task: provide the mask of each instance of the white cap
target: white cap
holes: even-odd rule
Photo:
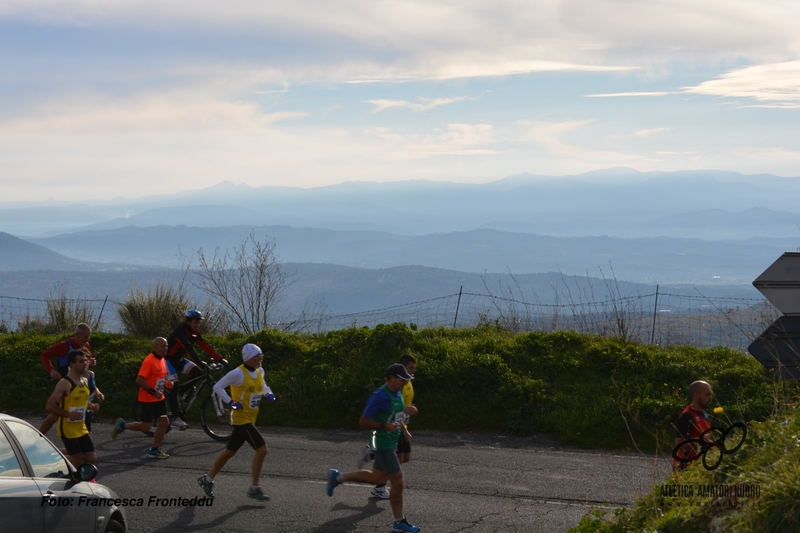
[[[245,362],[254,357],[262,354],[262,350],[256,345],[251,343],[247,343],[242,349],[242,358],[244,362]]]

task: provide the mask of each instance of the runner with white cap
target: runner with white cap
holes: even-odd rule
[[[270,500],[260,487],[260,476],[264,460],[268,452],[265,442],[255,425],[259,407],[262,398],[270,402],[275,401],[275,396],[264,380],[264,371],[262,367],[263,353],[256,344],[246,344],[242,350],[243,364],[227,373],[214,387],[214,392],[231,406],[234,430],[226,447],[217,457],[210,471],[198,478],[198,482],[208,497],[213,498],[214,479],[230,458],[236,455],[239,448],[246,442],[252,446],[255,451],[252,467],[252,484],[247,493],[248,497],[261,501]],[[231,395],[224,390],[230,386]]]

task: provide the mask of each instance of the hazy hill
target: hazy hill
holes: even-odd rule
[[[554,288],[566,282],[572,287],[575,301],[579,301],[577,286],[591,287],[594,301],[603,301],[609,294],[605,281],[596,277],[563,277],[558,273],[528,274],[515,275],[513,279],[507,274],[479,274],[416,266],[381,269],[365,269],[323,264],[302,264],[286,263],[285,267],[295,281],[287,289],[285,302],[290,312],[296,312],[304,306],[323,302],[328,313],[357,313],[457,294],[463,285],[464,292],[503,295],[512,289],[515,298],[549,305],[556,301]],[[108,312],[113,313],[114,302],[124,300],[132,286],[146,289],[164,281],[177,284],[181,274],[177,271],[149,269],[124,272],[29,271],[25,272],[0,272],[0,296],[36,299],[45,299],[58,287],[63,287],[69,296],[101,300],[109,296]],[[699,291],[689,286],[662,285],[659,291],[692,296],[758,298],[759,294],[750,286],[706,286]],[[655,286],[619,281],[619,291],[623,296],[653,294]],[[191,288],[198,302],[206,301],[200,292]],[[562,294],[560,304],[568,303]],[[3,302],[0,297],[0,313]]]
[[[97,269],[96,267],[86,262],[67,257],[39,245],[23,240],[4,232],[0,232],[0,271],[54,270],[59,271],[85,271]]]
[[[640,283],[731,284],[748,284],[785,251],[794,248],[784,241],[772,240],[765,244],[756,241],[721,242],[663,237],[627,239],[606,236],[592,237],[557,237],[486,230],[407,236],[371,231],[340,231],[282,226],[257,227],[257,236],[268,235],[276,239],[278,253],[282,261],[294,263],[323,263],[371,269],[415,265],[465,272],[511,272],[517,275],[559,271],[569,275],[599,275],[601,270],[609,275],[612,267],[618,279]],[[201,246],[207,251],[239,245],[254,227],[248,226],[204,228],[182,226],[130,227],[120,229],[85,231],[32,240],[38,244],[66,255],[78,251],[85,260],[179,268],[179,253],[188,256]]]
[[[16,235],[49,235],[82,229],[112,229],[128,226],[182,225],[204,227],[247,225],[282,225],[342,230],[372,230],[404,235],[417,235],[488,228],[560,236],[608,235],[622,237],[652,237],[664,235],[713,240],[761,236],[798,237],[797,199],[800,195],[800,178],[781,178],[767,175],[749,176],[723,171],[639,172],[628,169],[612,169],[573,176],[552,177],[523,174],[484,184],[461,184],[420,180],[388,183],[357,182],[307,189],[265,186],[256,188],[224,182],[209,188],[164,196],[49,205],[0,204],[0,229]],[[682,224],[685,217],[694,218],[695,224]]]

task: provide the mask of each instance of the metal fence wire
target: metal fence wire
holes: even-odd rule
[[[471,327],[482,323],[495,324],[513,332],[572,330],[583,333],[618,337],[647,344],[670,345],[684,344],[704,347],[720,345],[743,350],[780,315],[766,299],[692,296],[657,292],[650,294],[612,298],[600,301],[587,300],[550,303],[530,302],[521,298],[459,291],[452,294],[379,309],[343,314],[321,313],[280,320],[272,326],[281,330],[317,333],[352,327],[373,327],[379,324],[398,323],[414,324],[418,327]],[[0,331],[22,331],[43,327],[53,322],[53,300],[19,298],[0,296]],[[86,320],[95,330],[123,333],[123,326],[116,312],[119,302],[106,298],[98,299],[61,300],[62,307],[85,310]],[[69,321],[69,317],[57,316],[56,319]]]

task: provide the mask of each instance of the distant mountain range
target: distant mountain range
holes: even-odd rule
[[[294,263],[322,263],[372,269],[416,265],[464,272],[529,274],[549,272],[562,272],[567,275],[611,275],[612,268],[618,279],[639,283],[726,284],[748,284],[765,268],[793,244],[792,240],[773,240],[762,244],[759,240],[723,242],[663,237],[628,239],[612,237],[554,237],[531,234],[483,230],[414,236],[403,236],[380,232],[327,230],[281,226],[258,227],[244,226],[209,228],[178,226],[136,227],[130,226],[121,229],[85,231],[31,240],[37,244],[66,256],[75,255],[86,261],[157,267],[180,268],[179,255],[189,258],[193,251],[202,247],[207,251],[230,248],[239,244],[254,230],[260,239],[269,236],[277,241],[276,250],[282,261]]]
[[[719,240],[757,237],[800,238],[799,217],[796,199],[800,197],[800,178],[783,178],[767,175],[748,176],[724,171],[639,172],[628,169],[611,169],[574,176],[553,177],[523,174],[484,184],[461,184],[420,180],[388,183],[357,182],[307,189],[268,186],[256,188],[224,182],[210,188],[170,195],[76,203],[0,204],[0,230],[16,235],[43,236],[90,229],[115,229],[127,226],[185,225],[198,227],[257,226],[286,226],[353,231],[367,230],[410,235],[489,229],[555,236],[680,237]]]
[[[627,281],[609,270],[578,273],[574,276],[557,272],[532,273],[484,272],[467,272],[427,266],[397,266],[386,268],[362,268],[330,264],[285,262],[283,266],[293,282],[288,288],[286,296],[287,309],[296,312],[308,304],[323,303],[330,313],[351,313],[399,305],[457,293],[462,286],[465,292],[502,295],[513,293],[515,298],[544,303],[553,303],[557,300],[556,287],[569,284],[576,288],[592,286],[592,298],[599,301],[612,295],[601,276],[605,275],[618,289],[620,295],[653,294],[656,283],[638,283]],[[71,297],[110,299],[114,301],[124,300],[131,288],[136,287],[146,290],[161,281],[177,284],[181,276],[180,268],[86,262],[74,262],[39,245],[28,243],[10,235],[0,233],[0,296],[22,298],[42,299],[62,289]],[[109,232],[108,239],[76,238],[75,243],[84,244],[83,257],[91,256],[93,252],[116,240],[130,245],[137,242],[151,251],[161,249],[158,234],[169,240],[170,230],[182,229],[199,238],[204,231],[196,228],[132,228],[146,234],[135,239]],[[696,289],[692,284],[661,284],[661,290],[680,294],[748,298],[759,297],[750,284],[731,284],[717,280]],[[20,268],[12,258],[17,256],[28,263],[29,268]],[[331,232],[322,237],[339,236],[348,232]],[[361,244],[367,249],[376,247],[367,240]],[[306,239],[310,248],[315,244],[312,239]],[[487,241],[496,245],[498,239],[492,238]],[[326,242],[326,238],[319,238],[316,244]],[[194,294],[201,301],[200,293],[195,290]],[[556,242],[570,240],[550,238]],[[490,236],[500,232],[487,232]],[[24,256],[17,253],[25,249]]]
[[[0,296],[38,297],[60,282],[85,295],[111,295],[122,299],[133,284],[145,288],[162,279],[173,279],[180,267],[180,254],[187,258],[200,247],[208,251],[239,245],[251,231],[276,239],[278,256],[299,275],[288,297],[293,307],[311,299],[322,299],[335,311],[368,309],[451,293],[464,284],[480,291],[486,271],[495,284],[515,283],[541,298],[561,276],[596,277],[613,276],[633,292],[649,292],[657,284],[690,291],[694,285],[717,295],[756,295],[749,283],[782,253],[800,246],[800,178],[783,178],[767,175],[749,176],[723,171],[639,172],[628,169],[612,169],[573,176],[554,177],[523,174],[480,185],[419,181],[384,183],[352,182],[310,189],[282,187],[252,187],[224,182],[210,188],[177,194],[105,201],[0,203],[0,253]]]

